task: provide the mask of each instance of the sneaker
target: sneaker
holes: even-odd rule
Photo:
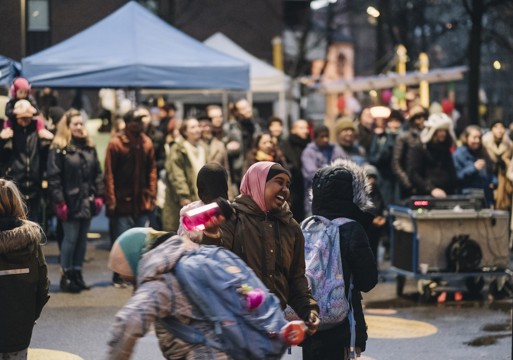
[[[128,283],[122,279],[120,275],[118,273],[114,273],[113,275],[112,282],[114,287],[117,288],[126,288],[128,285]]]

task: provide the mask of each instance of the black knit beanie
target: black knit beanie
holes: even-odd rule
[[[218,163],[214,162],[209,162],[200,169],[197,176],[197,186],[199,198],[205,203],[209,203],[220,197],[228,200],[228,177],[226,169]]]
[[[281,165],[277,163],[276,162],[270,169],[268,174],[266,178],[266,182],[267,182],[277,175],[281,173],[285,173],[286,174],[291,178],[291,176],[290,172]]]

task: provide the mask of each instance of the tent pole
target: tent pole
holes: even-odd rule
[[[222,93],[222,109],[224,122],[227,122],[229,118],[228,113],[228,94],[226,90],[223,90]]]
[[[279,117],[283,120],[284,124],[284,128],[288,130],[289,129],[288,124],[288,118],[286,110],[286,101],[285,90],[284,92],[283,90],[279,92],[279,103],[278,107],[279,111]]]
[[[253,95],[251,91],[248,91],[246,92],[247,100],[252,108],[253,106]]]

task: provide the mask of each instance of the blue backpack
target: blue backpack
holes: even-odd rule
[[[349,320],[351,336],[350,343],[350,358],[354,358],[355,338],[356,334],[354,317],[351,300],[353,285],[353,278],[351,273],[349,277],[350,281],[349,286],[345,285],[341,255],[339,227],[354,220],[346,218],[338,218],[330,220],[317,214],[306,219],[300,224],[305,240],[305,273],[310,287],[320,309],[320,330],[325,330],[340,324],[347,318]]]
[[[226,249],[215,246],[202,246],[185,253],[180,259],[174,269],[176,277],[190,300],[202,311],[206,318],[214,324],[215,332],[217,336],[216,340],[206,338],[202,332],[190,325],[185,325],[170,316],[160,322],[173,334],[187,343],[200,344],[217,348],[237,360],[250,359],[280,359],[288,346],[280,338],[280,330],[287,322],[283,314],[278,298],[269,292],[265,286],[250,268],[236,255]],[[259,288],[265,292],[264,300],[258,308],[250,310],[246,307],[245,297],[240,291],[242,285],[247,285],[255,289]]]

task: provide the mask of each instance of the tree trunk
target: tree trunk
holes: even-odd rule
[[[468,92],[467,101],[468,123],[479,125],[479,100],[480,78],[481,48],[482,20],[484,8],[483,4],[483,0],[472,0],[471,17],[472,25],[469,46],[469,69]]]

